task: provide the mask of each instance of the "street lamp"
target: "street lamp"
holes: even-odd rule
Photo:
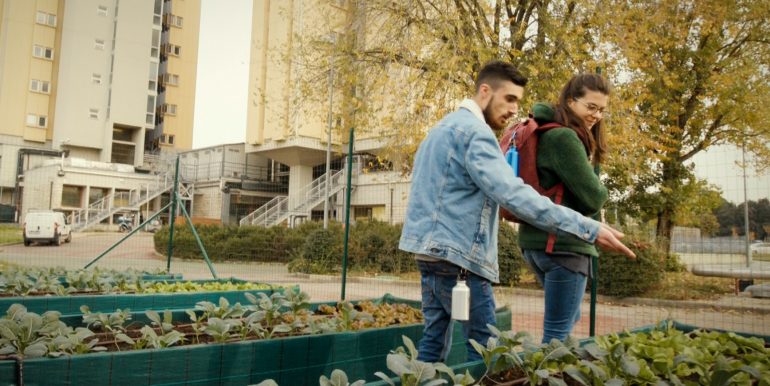
[[[332,33],[324,36],[322,40],[330,43],[333,45],[329,65],[328,88],[329,109],[327,116],[327,144],[326,157],[325,180],[324,213],[324,221],[323,225],[324,229],[328,229],[330,182],[330,174],[331,150],[333,111],[333,97],[334,75],[334,67],[333,63],[334,59],[334,50],[336,46],[337,37],[335,33]]]

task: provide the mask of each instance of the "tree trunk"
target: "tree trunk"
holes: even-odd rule
[[[662,249],[666,251],[667,255],[670,253],[671,235],[673,225],[672,220],[673,211],[669,208],[665,207],[659,210],[657,216],[656,237],[658,242]]]

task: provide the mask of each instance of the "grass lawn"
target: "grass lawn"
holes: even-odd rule
[[[8,244],[19,243],[23,242],[22,230],[18,225],[14,224],[2,224],[0,227],[0,245]]]

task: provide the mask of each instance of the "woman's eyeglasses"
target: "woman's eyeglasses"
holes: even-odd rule
[[[597,113],[603,117],[607,116],[610,112],[605,108],[601,108],[598,106],[592,103],[587,103],[579,99],[573,99],[576,101],[580,103],[588,110],[589,114],[593,115],[597,114]]]

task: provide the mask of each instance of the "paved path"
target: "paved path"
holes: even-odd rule
[[[678,302],[649,299],[617,299],[600,297],[596,321],[597,334],[603,334],[653,324],[662,319],[671,318],[681,322],[699,326],[766,335],[770,335],[770,299],[760,299],[741,296],[726,296],[715,301]],[[26,246],[20,245],[0,246],[0,260],[26,266],[63,266],[67,268],[82,268],[125,235],[112,233],[78,233],[72,243],[59,246]],[[297,284],[316,301],[326,301],[339,299],[341,292],[340,276],[290,274],[283,264],[239,263],[215,263],[214,267],[219,277],[234,277],[278,284]],[[165,269],[167,260],[152,249],[152,234],[138,233],[125,241],[97,262],[95,266],[114,269]],[[543,302],[542,291],[496,287],[497,304],[511,306],[513,313],[513,329],[526,330],[536,335],[542,334]],[[419,282],[398,280],[391,277],[375,278],[361,278],[351,277],[347,279],[346,298],[352,300],[379,297],[386,293],[409,299],[420,299]],[[211,278],[211,273],[203,261],[171,259],[171,272],[183,274],[186,279]],[[581,337],[588,336],[589,312],[588,295],[582,309],[582,318],[575,330],[575,335]],[[209,251],[212,256],[217,251]]]

